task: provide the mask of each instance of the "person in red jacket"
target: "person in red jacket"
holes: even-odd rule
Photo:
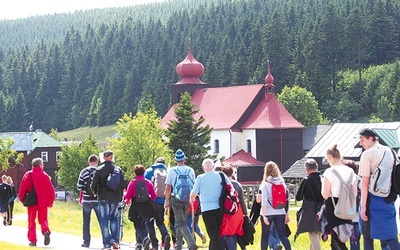
[[[37,239],[36,232],[36,217],[38,217],[38,221],[41,227],[41,231],[44,236],[44,245],[48,245],[50,242],[50,230],[48,220],[48,208],[52,207],[53,203],[55,199],[55,193],[51,182],[50,177],[43,169],[43,158],[34,158],[32,161],[32,170],[26,172],[22,178],[18,194],[19,200],[23,203],[25,196],[27,192],[32,190],[32,184],[36,190],[37,200],[37,204],[33,206],[27,207],[28,213],[28,240],[30,241],[29,246],[36,246]]]

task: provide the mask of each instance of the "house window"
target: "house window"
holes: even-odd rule
[[[41,152],[41,157],[43,160],[43,162],[48,162],[48,152]]]
[[[56,154],[56,162],[58,162],[59,161],[62,154],[62,151],[57,151]]]
[[[214,153],[219,153],[219,140],[214,140]]]
[[[252,140],[248,139],[246,141],[246,152],[251,153],[251,141]]]

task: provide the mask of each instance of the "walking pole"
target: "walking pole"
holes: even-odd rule
[[[195,216],[194,205],[195,204],[191,203],[191,209],[192,223],[191,221],[192,235],[194,239],[195,237],[194,228]]]

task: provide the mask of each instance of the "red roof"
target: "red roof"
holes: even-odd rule
[[[275,97],[273,93],[271,94],[267,94],[265,98],[260,102],[249,118],[239,129],[258,129],[281,128],[304,128],[304,126],[295,119]]]
[[[228,129],[232,128],[249,108],[250,105],[254,100],[257,95],[263,88],[263,84],[257,84],[253,85],[233,86],[228,87],[206,88],[196,90],[192,96],[192,103],[196,105],[196,107],[199,111],[194,118],[198,120],[202,115],[205,120],[204,125],[209,124],[214,129]],[[167,127],[167,124],[170,120],[175,119],[174,104],[162,119],[161,124],[163,127]]]
[[[223,161],[224,166],[225,165],[238,166],[255,165],[265,165],[265,163],[260,161],[259,161],[253,157],[252,157],[251,153],[249,153],[245,152],[243,149],[235,153],[229,158]]]

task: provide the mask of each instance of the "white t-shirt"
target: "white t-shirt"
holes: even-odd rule
[[[324,186],[324,182],[327,178],[331,185],[331,192],[332,196],[338,198],[340,193],[341,187],[342,186],[341,182],[338,178],[332,171],[332,169],[335,169],[339,174],[342,178],[344,182],[347,182],[352,174],[353,174],[353,178],[351,182],[353,184],[357,181],[356,175],[352,169],[345,165],[342,164],[338,165],[334,165],[331,167],[325,170],[323,174],[322,187]]]

